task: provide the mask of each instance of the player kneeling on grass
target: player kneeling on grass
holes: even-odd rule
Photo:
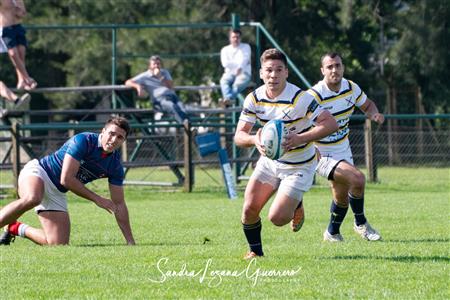
[[[123,183],[124,173],[118,150],[125,140],[130,130],[127,120],[120,117],[115,117],[108,120],[101,134],[86,132],[78,134],[71,138],[57,151],[39,160],[35,159],[26,164],[20,174],[18,182],[19,199],[8,204],[0,212],[0,227],[6,226],[6,230],[0,238],[0,244],[8,245],[15,236],[25,237],[41,245],[55,245],[68,244],[70,235],[70,221],[67,206],[66,192],[70,190],[77,195],[93,202],[98,206],[115,215],[116,220],[129,246],[135,244],[130,225],[128,211],[124,198]],[[84,184],[100,178],[108,178],[111,199],[104,198],[87,188]],[[32,227],[17,221],[20,216],[33,207],[37,213],[42,229]]]
[[[294,230],[302,225],[303,209],[301,200],[304,192],[308,191],[312,184],[315,170],[317,163],[315,149],[312,142],[325,137],[338,129],[337,123],[328,111],[320,109],[313,96],[287,81],[288,74],[287,60],[284,54],[276,49],[268,49],[261,56],[261,62],[260,77],[265,84],[246,97],[234,139],[236,144],[241,147],[250,147],[255,146],[262,155],[246,187],[242,216],[243,229],[250,248],[244,259],[250,259],[256,256],[263,256],[260,212],[273,194],[277,192],[269,211],[269,220],[277,226],[282,226],[292,221]],[[263,124],[274,119],[282,120],[289,133],[285,137],[283,144],[284,153],[278,160],[272,160],[265,156],[265,150],[260,138],[261,134],[260,129],[256,135],[252,135],[251,131],[257,119]]]

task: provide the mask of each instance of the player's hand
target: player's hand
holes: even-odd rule
[[[380,113],[376,113],[372,116],[371,120],[375,122],[376,122],[381,125],[381,123],[382,125],[385,119],[384,115]]]
[[[105,209],[107,211],[112,214],[116,212],[116,205],[111,200],[104,198],[100,198],[96,200],[95,203],[98,207]]]
[[[284,138],[283,143],[282,141],[282,146],[285,151],[287,151],[297,146],[302,143],[301,141],[301,137],[299,134],[293,133],[288,133]]]
[[[153,75],[158,78],[159,78],[163,75],[161,75],[161,70],[158,68],[154,68],[153,71]]]
[[[266,156],[265,151],[264,145],[261,144],[261,136],[262,128],[259,128],[255,136],[255,146],[260,153],[261,155]]]

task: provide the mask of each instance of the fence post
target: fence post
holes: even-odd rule
[[[11,131],[12,135],[11,136],[12,148],[11,157],[14,180],[13,184],[17,192],[18,190],[18,178],[20,171],[21,164],[20,161],[20,124],[14,121],[11,126]]]
[[[127,140],[125,140],[121,147],[121,158],[123,162],[127,162],[128,160],[127,142]]]
[[[193,186],[194,172],[192,160],[192,139],[191,124],[192,123],[188,122],[184,124],[187,127],[183,127],[184,135],[184,170],[185,174],[184,183],[184,191],[187,192],[191,192]]]
[[[117,56],[117,27],[112,28],[112,41],[111,48],[112,46],[111,52],[112,50],[111,65],[112,63],[111,72],[111,84],[114,85],[116,84],[117,60],[116,62]],[[114,90],[112,93],[112,103],[113,109],[117,109],[117,103],[116,94]]]
[[[366,118],[364,127],[365,143],[365,157],[367,172],[368,172],[369,182],[376,182],[377,180],[377,175],[376,166],[374,163],[374,157],[372,135],[372,127],[371,120]]]
[[[239,15],[238,15],[234,13],[232,13],[232,28],[235,29],[240,29],[240,19]]]

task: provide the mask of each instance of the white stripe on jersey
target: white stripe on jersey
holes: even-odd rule
[[[348,125],[350,116],[352,115],[356,107],[360,107],[366,102],[367,98],[366,94],[362,91],[358,85],[351,81],[343,78],[339,92],[335,92],[329,89],[324,80],[320,81],[310,89],[307,92],[312,95],[322,107],[324,109],[328,110],[335,118],[339,126],[339,130],[315,143],[321,152],[337,152],[344,151],[349,148],[349,140],[348,142],[349,129]]]
[[[243,105],[243,109],[240,116],[240,120],[253,124],[258,120],[263,125],[267,122],[273,119],[283,120],[286,128],[291,132],[298,133],[307,131],[311,129],[316,118],[322,111],[313,97],[296,86],[288,82],[282,93],[274,99],[268,99],[266,92],[266,88],[264,85],[258,88],[246,97]],[[315,150],[312,143],[299,145],[287,152],[277,161],[289,167],[289,165],[297,165],[311,162],[315,157]]]

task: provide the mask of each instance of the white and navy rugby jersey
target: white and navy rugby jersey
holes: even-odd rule
[[[102,178],[108,178],[108,182],[113,185],[123,186],[124,174],[120,152],[117,150],[104,156],[99,133],[84,132],[76,135],[71,138],[59,149],[55,152],[39,160],[39,164],[43,167],[47,174],[58,190],[64,193],[68,191],[60,182],[63,161],[66,154],[68,154],[81,163],[76,177],[84,184]]]
[[[258,88],[247,96],[244,102],[242,111],[240,116],[240,120],[254,124],[259,120],[262,125],[273,119],[283,120],[285,126],[290,132],[299,133],[307,131],[311,129],[316,118],[322,111],[313,97],[296,86],[287,82],[286,86],[282,93],[275,99],[268,99],[266,92],[266,88],[264,85]],[[298,146],[284,153],[277,161],[289,165],[298,165],[308,163],[314,160],[315,156],[315,150],[312,143],[307,143]]]
[[[310,89],[308,91],[309,94],[313,95],[322,108],[327,110],[334,116],[340,128],[335,132],[319,141],[314,142],[321,152],[338,152],[345,151],[350,148],[348,137],[349,133],[349,119],[354,111],[355,107],[360,107],[366,102],[367,98],[366,94],[362,91],[358,85],[351,81],[343,78],[341,82],[341,86],[339,92],[335,92],[329,89],[327,85],[323,80],[319,82]]]

